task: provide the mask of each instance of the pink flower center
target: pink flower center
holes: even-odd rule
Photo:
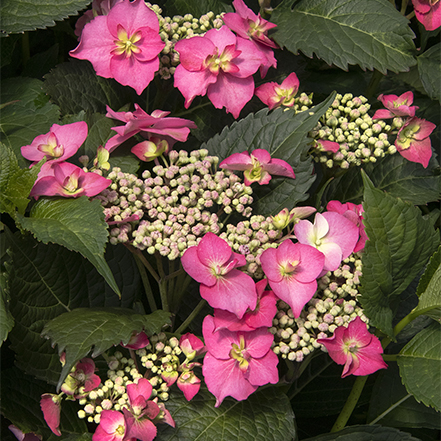
[[[291,277],[294,273],[296,269],[300,262],[299,260],[294,260],[290,262],[286,262],[281,265],[280,266],[280,271],[282,276],[285,277]]]
[[[142,34],[139,30],[129,37],[127,31],[120,25],[118,25],[117,30],[117,34],[118,40],[114,40],[116,47],[111,52],[116,55],[121,55],[125,54],[127,59],[133,54],[137,54],[141,52],[141,49],[135,44],[140,41],[142,37]]]
[[[236,50],[234,45],[230,45],[225,47],[225,48],[221,55],[218,55],[218,49],[216,49],[215,54],[207,56],[204,63],[204,67],[209,69],[211,73],[217,75],[219,72],[219,70],[229,73],[238,73],[239,69],[236,64],[232,62],[233,59],[238,57],[241,53],[241,51]]]
[[[38,145],[37,150],[45,154],[48,159],[55,159],[60,157],[64,154],[64,149],[63,145],[58,145],[58,141],[54,133],[50,132],[50,133],[47,139],[47,144],[42,144]]]
[[[239,345],[238,345],[234,343],[232,344],[232,348],[229,355],[239,363],[239,368],[242,372],[246,372],[248,368],[249,363],[248,361],[249,357],[246,352],[244,338],[241,334],[239,342]]]

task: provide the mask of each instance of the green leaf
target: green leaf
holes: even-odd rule
[[[415,438],[410,434],[405,432],[400,431],[394,428],[378,426],[376,425],[361,425],[357,426],[350,426],[338,432],[321,435],[312,438],[308,438],[302,441],[419,441],[419,439]]]
[[[435,322],[420,332],[400,351],[398,358],[398,364],[403,382],[408,392],[412,394],[416,400],[434,408],[439,412],[441,409],[441,373],[440,369],[441,361],[441,324]]]
[[[431,99],[441,101],[441,85],[439,80],[441,72],[441,43],[438,43],[419,56],[417,58],[418,71],[420,76],[421,81],[425,90]]]
[[[48,72],[53,68],[54,68],[59,61],[59,45],[60,44],[56,43],[44,52],[40,52],[31,57],[26,63],[22,73],[22,76],[34,78],[41,78]]]
[[[79,252],[92,263],[116,293],[120,296],[120,291],[104,258],[104,253],[108,235],[107,225],[104,219],[104,213],[98,200],[89,201],[88,197],[81,197],[77,199],[54,199],[42,198],[33,206],[30,219],[19,215],[18,219],[22,227],[30,232],[40,241],[44,243],[53,242],[64,246],[70,250]]]
[[[401,427],[421,427],[437,429],[440,424],[440,415],[433,409],[417,402],[406,390],[400,380],[398,366],[394,363],[390,363],[388,369],[380,372],[378,377],[372,390],[372,397],[370,402],[367,421],[371,422],[375,420],[384,426]],[[376,418],[381,417],[381,419]]]
[[[439,165],[433,156],[428,167],[424,168],[421,164],[410,162],[397,153],[393,155],[389,155],[373,164],[368,164],[364,169],[366,173],[370,178],[377,189],[386,191],[389,195],[400,198],[415,205],[422,205],[439,199],[441,194],[441,178],[439,174],[435,174],[436,169]],[[346,172],[342,177],[334,179],[326,193],[326,200],[335,199],[346,202],[360,203],[363,196],[363,181],[358,167],[353,167]]]
[[[170,324],[170,314],[164,311],[158,310],[149,315],[136,314],[133,310],[120,308],[106,308],[94,309],[79,308],[61,315],[48,322],[43,329],[42,336],[51,339],[53,346],[58,345],[58,353],[66,352],[66,362],[63,367],[57,389],[61,387],[64,380],[76,362],[89,354],[93,347],[92,357],[96,357],[111,347],[120,343],[127,344],[134,332],[138,333],[144,330],[149,335],[159,333],[165,325]]]
[[[206,0],[202,2],[201,1],[183,0],[167,0],[165,3],[165,9],[168,16],[188,14],[192,14],[194,18],[198,18],[203,15],[211,11],[215,14],[220,14],[223,12],[233,12],[233,8],[232,8],[230,3],[225,1],[219,0]]]
[[[59,110],[57,106],[48,102],[48,97],[41,91],[42,82],[36,79],[24,78],[10,78],[1,82],[1,103],[11,103],[2,109],[2,116],[0,126],[0,141],[12,149],[17,157],[19,165],[24,168],[29,166],[29,162],[21,156],[20,148],[25,145],[29,145],[35,137],[41,134],[47,133],[52,125],[58,122],[59,114]]]
[[[3,342],[7,339],[9,333],[14,326],[14,319],[9,309],[9,303],[5,292],[3,287],[0,287],[0,341],[1,339],[0,346],[1,346]]]
[[[55,25],[55,21],[59,21],[64,19],[71,15],[76,15],[90,3],[90,0],[34,0],[30,3],[25,0],[2,0],[0,8],[0,14],[2,18],[1,25],[1,31],[7,33],[16,33],[43,28]]]
[[[415,36],[408,25],[408,21],[386,0],[365,0],[361,2],[354,2],[350,0],[306,0],[293,4],[293,0],[285,0],[272,12],[271,21],[277,25],[276,31],[272,36],[281,47],[285,46],[290,52],[296,53],[300,50],[310,58],[314,54],[329,64],[347,70],[349,65],[358,65],[363,69],[377,70],[385,74],[390,70],[394,72],[406,71],[416,62],[413,56],[415,49],[412,40]]]
[[[116,134],[111,128],[116,125],[114,120],[105,116],[101,114],[94,114],[93,117],[94,122],[89,127],[88,135],[83,147],[81,150],[81,154],[88,155],[91,159],[95,157],[97,152],[97,148],[101,145],[104,146],[108,139]]]
[[[253,188],[255,201],[254,208],[259,214],[266,215],[276,214],[285,207],[293,207],[299,202],[308,199],[307,191],[314,181],[312,161],[306,154],[310,147],[311,140],[307,137],[308,132],[314,127],[333,101],[335,93],[330,95],[327,99],[307,112],[303,112],[296,115],[290,110],[276,109],[270,113],[267,108],[250,115],[228,127],[201,146],[222,160],[234,153],[259,149],[264,149],[270,152],[271,156],[285,160],[293,167],[296,177],[295,179],[273,177],[269,185],[263,186],[257,186]]]
[[[18,161],[12,149],[0,143],[0,212],[6,212],[15,218],[17,209],[20,214],[24,214],[29,202],[28,198],[31,190],[38,176],[41,166],[46,161],[44,160],[30,169],[21,169],[18,165]]]
[[[362,172],[365,185],[364,200],[364,223],[368,239],[362,256],[363,268],[360,291],[361,295],[360,299],[365,313],[369,318],[371,324],[393,338],[392,322],[397,301],[400,295],[424,266],[437,246],[437,234],[430,222],[422,217],[419,209],[399,199],[393,197],[375,188],[365,173]]]
[[[106,105],[108,105],[114,110],[118,109],[128,102],[132,102],[132,93],[131,88],[123,86],[112,79],[107,79],[96,75],[92,65],[88,61],[80,60],[70,60],[70,61],[59,65],[45,76],[45,81],[43,87],[45,91],[60,108],[63,114],[76,114],[83,110],[89,113],[106,113]]]
[[[193,440],[204,441],[221,441],[242,440],[265,441],[287,441],[295,438],[294,416],[287,397],[279,389],[272,387],[253,393],[247,400],[237,401],[231,398],[226,398],[218,408],[214,407],[216,401],[204,386],[199,392],[189,403],[182,394],[172,394],[166,405],[176,423],[176,429],[163,425],[158,426],[158,440],[163,441]]]
[[[441,280],[441,247],[439,247],[437,252],[432,256],[426,270],[420,280],[417,290],[417,295],[420,296],[418,305],[412,312],[427,315],[436,320],[441,321],[441,298],[440,294]]]
[[[4,398],[1,402],[1,411],[3,416],[9,420],[21,430],[25,433],[33,432],[43,436],[43,439],[48,439],[51,434],[51,432],[44,420],[40,405],[41,395],[45,393],[54,393],[50,386],[43,382],[25,374],[16,367],[2,371],[1,382],[2,393]],[[61,438],[56,438],[63,440],[71,434],[80,434],[87,431],[87,427],[85,421],[78,418],[77,413],[78,407],[77,403],[71,402],[64,400],[61,407],[60,429],[63,435]]]
[[[121,301],[89,261],[77,253],[73,253],[63,247],[53,244],[46,245],[33,239],[30,235],[24,238],[16,237],[6,230],[12,264],[7,266],[10,298],[10,310],[15,319],[15,325],[9,335],[12,350],[16,353],[16,365],[28,374],[53,384],[57,383],[61,370],[59,356],[47,340],[40,338],[45,323],[65,312],[76,308],[99,307],[117,307],[132,308],[134,299],[143,292],[139,273],[131,253],[123,246],[110,246],[106,253],[106,257],[111,270],[122,289]]]

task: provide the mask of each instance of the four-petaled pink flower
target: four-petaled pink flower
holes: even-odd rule
[[[182,335],[179,341],[179,346],[182,351],[186,357],[187,361],[192,361],[196,356],[201,354],[201,353],[205,352],[205,346],[203,342],[197,337],[193,334],[189,333],[185,333],[187,334]]]
[[[101,381],[100,377],[94,373],[95,371],[95,364],[93,360],[89,358],[84,358],[77,362],[71,373],[66,378],[61,388],[63,392],[76,398],[83,398],[89,392],[96,388],[100,385]]]
[[[225,24],[238,35],[245,39],[250,39],[263,54],[263,61],[260,67],[261,78],[265,77],[269,67],[277,67],[277,62],[271,49],[278,48],[278,45],[267,36],[267,31],[277,26],[265,20],[259,14],[257,15],[249,8],[245,4],[242,0],[234,0],[233,3],[236,13],[225,13],[222,18]]]
[[[371,374],[380,369],[388,368],[382,357],[383,350],[379,339],[368,331],[366,324],[362,321],[360,317],[357,317],[349,323],[347,328],[343,326],[337,327],[332,337],[328,338],[317,339],[317,342],[325,346],[330,356],[336,363],[344,366],[342,378],[351,375],[363,376]]]
[[[196,376],[192,370],[184,370],[179,377],[176,383],[178,387],[183,393],[187,401],[191,401],[192,398],[199,392],[201,380]]]
[[[158,55],[165,46],[159,35],[159,23],[156,14],[147,6],[143,0],[125,0],[111,7],[109,14],[97,16],[84,27],[79,45],[69,54],[73,57],[90,61],[98,75],[107,78],[113,78],[123,85],[127,85],[135,89],[139,96],[153,79],[155,73],[159,68],[159,59]]]
[[[206,94],[215,107],[220,109],[225,107],[227,112],[233,114],[234,118],[238,117],[242,109],[254,94],[254,80],[252,76],[262,63],[262,54],[251,41],[235,36],[225,25],[221,29],[210,29],[203,37],[198,36],[176,42],[175,49],[180,55],[180,63],[177,67],[174,76],[174,84],[185,97],[185,107],[188,108],[195,97],[199,95],[203,96]]]
[[[100,415],[100,422],[94,433],[92,437],[92,441],[122,441],[128,439],[126,436],[127,427],[126,426],[126,422],[123,414],[117,411],[113,410],[103,410]]]
[[[277,249],[270,248],[264,251],[260,257],[262,269],[267,277],[274,294],[290,306],[295,317],[299,317],[302,310],[305,305],[313,296],[317,288],[317,279],[323,268],[325,257],[321,252],[311,246],[298,243],[294,243],[287,238]]]
[[[61,399],[58,395],[46,393],[41,396],[40,405],[45,421],[53,433],[58,436],[61,436],[61,433],[59,429],[61,408]]]
[[[260,386],[270,383],[275,385],[278,381],[278,372],[277,368],[278,358],[271,348],[274,337],[265,327],[249,332],[232,332],[225,329],[214,332],[215,326],[213,317],[206,316],[203,323],[203,334],[208,353],[204,356],[203,373],[208,389],[216,398],[215,407],[219,407],[225,397],[230,396],[238,400],[244,400]]]
[[[419,22],[423,24],[424,28],[429,31],[432,31],[436,29],[441,26],[441,3],[437,0],[412,0],[415,12],[416,17]]]
[[[137,156],[141,160],[147,162],[154,160],[165,153],[168,152],[169,148],[168,142],[164,139],[160,140],[162,139],[152,137],[150,140],[139,143],[133,147],[132,146],[131,152]]]
[[[202,239],[198,245],[188,248],[184,253],[181,259],[184,270],[193,278],[200,283],[200,295],[214,308],[224,309],[233,313],[241,319],[248,307],[255,310],[257,298],[255,284],[252,278],[236,268],[246,265],[245,256],[233,252],[227,242],[209,231]]]
[[[44,164],[40,171],[39,176],[29,195],[37,199],[41,196],[61,196],[66,197],[95,196],[110,185],[112,181],[92,172],[85,172],[79,167],[67,162],[62,163]]]
[[[254,182],[257,182],[261,185],[268,184],[272,177],[271,175],[277,175],[291,178],[295,178],[294,172],[291,166],[286,161],[276,158],[272,158],[269,152],[263,149],[256,149],[251,152],[251,154],[246,151],[241,153],[234,153],[220,163],[219,167],[224,169],[231,170],[244,171],[244,181],[246,185],[250,185]]]
[[[337,212],[353,222],[359,229],[359,239],[354,249],[354,252],[358,252],[364,249],[365,243],[368,239],[363,222],[361,221],[364,219],[362,215],[364,211],[362,204],[357,205],[350,202],[343,204],[336,200],[332,200],[327,205],[327,211]]]
[[[339,266],[342,260],[346,259],[353,251],[359,239],[359,228],[350,220],[338,213],[334,212],[326,212],[322,214],[317,213],[313,224],[307,220],[300,220],[294,227],[294,231],[298,241],[302,244],[309,245],[316,248],[325,255],[323,274],[329,271],[335,271]]]
[[[397,117],[415,117],[415,111],[419,108],[416,106],[412,106],[413,100],[413,93],[410,91],[408,91],[399,96],[395,95],[379,95],[378,98],[387,109],[381,109],[376,111],[372,118],[373,119],[385,119]]]
[[[45,157],[52,162],[59,162],[64,161],[75,154],[86,139],[88,132],[88,128],[86,123],[82,121],[61,126],[57,124],[53,125],[48,133],[39,135],[33,140],[31,144],[21,147],[21,154],[28,160],[33,161],[33,165]]]
[[[177,141],[185,142],[190,132],[190,128],[196,128],[196,124],[189,120],[181,118],[171,117],[167,117],[171,112],[159,110],[154,110],[151,115],[147,114],[139,105],[135,103],[135,112],[115,112],[108,105],[106,116],[124,122],[126,125],[111,128],[118,133],[107,141],[105,148],[111,152],[122,143],[136,134],[141,133],[144,137],[149,138],[151,134],[158,135],[163,139],[167,141],[170,147]]]
[[[399,131],[395,143],[397,150],[403,157],[412,162],[416,162],[421,164],[426,168],[432,155],[431,141],[429,136],[436,127],[436,125],[428,121],[414,117],[406,122]]]
[[[269,82],[260,86],[255,89],[255,94],[263,103],[267,105],[270,110],[280,106],[291,107],[294,105],[294,99],[299,87],[299,81],[295,73],[291,73],[280,85],[275,82]]]

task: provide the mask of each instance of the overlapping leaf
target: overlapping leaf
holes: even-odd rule
[[[422,217],[419,209],[399,199],[394,198],[375,188],[364,172],[362,172],[365,186],[364,197],[364,222],[369,240],[366,244],[363,255],[363,275],[361,281],[361,303],[372,324],[393,338],[392,322],[395,303],[401,294],[421,270],[435,250],[437,243],[437,234],[430,222]]]
[[[108,233],[101,204],[98,200],[89,201],[87,197],[81,197],[77,199],[40,199],[31,211],[31,217],[18,216],[18,220],[23,228],[29,231],[40,241],[47,243],[51,242],[60,244],[73,251],[79,252],[92,263],[116,293],[120,296],[120,291],[104,258],[104,254]]]
[[[43,330],[42,335],[52,340],[52,345],[58,345],[58,353],[66,352],[66,362],[63,367],[57,387],[59,388],[76,361],[87,356],[92,349],[92,357],[96,357],[111,347],[120,343],[127,344],[135,330],[139,334],[143,329],[149,335],[160,332],[165,325],[170,323],[169,319],[170,314],[160,310],[148,315],[136,314],[133,310],[121,308],[106,308],[94,309],[79,308],[63,314],[48,322]]]
[[[423,87],[431,99],[441,101],[441,85],[439,80],[441,72],[441,43],[438,43],[419,56],[417,59],[418,70]]]
[[[201,441],[221,441],[242,440],[265,441],[287,441],[295,438],[294,416],[287,398],[279,389],[271,388],[256,392],[246,400],[240,402],[227,397],[219,408],[215,408],[215,399],[203,386],[199,393],[189,402],[180,394],[173,394],[166,405],[176,423],[176,429],[163,425],[158,428],[158,441],[196,440]]]
[[[31,236],[20,239],[8,233],[8,245],[11,249],[11,264],[8,268],[8,277],[10,297],[10,310],[16,322],[10,334],[11,348],[16,354],[16,365],[28,374],[56,385],[60,375],[61,366],[57,352],[51,347],[50,342],[42,338],[40,334],[46,322],[73,308],[98,307],[132,307],[135,297],[141,294],[142,287],[138,270],[134,261],[125,247],[109,247],[106,257],[115,279],[122,288],[121,301],[91,264],[78,253],[74,253],[61,246],[36,242]]]
[[[347,70],[349,65],[358,65],[363,69],[377,70],[385,74],[390,70],[396,72],[406,71],[416,63],[414,56],[413,33],[408,26],[408,22],[387,0],[365,0],[361,3],[350,0],[304,0],[300,2],[285,0],[274,11],[270,20],[279,26],[273,36],[279,45],[294,53],[301,51],[310,58],[314,54],[329,64]]]
[[[312,174],[312,160],[305,155],[310,147],[311,140],[307,137],[308,132],[315,126],[320,118],[334,100],[334,93],[324,101],[307,112],[303,112],[296,115],[290,110],[277,109],[271,112],[266,109],[250,115],[228,127],[205,143],[201,148],[207,148],[211,154],[216,155],[222,160],[234,153],[259,149],[264,149],[270,152],[271,156],[285,160],[293,167],[296,177],[295,179],[281,179],[274,176],[270,184],[261,188],[257,185],[253,186],[256,212],[262,215],[276,214],[285,207],[291,208],[299,202],[308,199],[307,193],[315,178]]]
[[[71,15],[76,15],[90,3],[90,0],[32,0],[32,2],[24,0],[2,0],[0,8],[0,14],[2,18],[1,25],[1,31],[8,33],[15,33],[37,29],[55,25],[55,21],[59,21],[64,19]]]
[[[321,435],[311,438],[306,439],[303,441],[420,441],[419,439],[414,437],[408,433],[400,431],[394,428],[375,425],[361,425],[357,426],[349,426],[338,432]]]
[[[408,392],[412,394],[416,400],[434,408],[439,412],[441,409],[441,373],[440,369],[441,361],[441,327],[440,323],[435,322],[420,332],[399,352],[398,363],[402,380]]]

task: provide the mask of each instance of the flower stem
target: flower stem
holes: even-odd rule
[[[379,416],[369,423],[369,425],[373,425],[375,424],[385,416],[401,404],[413,395],[409,394],[408,394],[398,401],[391,406],[382,413]]]
[[[158,281],[161,299],[162,307],[163,310],[168,312],[169,310],[168,300],[167,285],[167,279],[163,268],[161,255],[157,252],[156,251],[155,255],[157,262],[157,267],[160,279]]]
[[[145,265],[144,267],[143,263],[138,254],[134,254],[136,264],[137,264],[140,273],[144,288],[146,294],[150,309],[153,312],[157,310],[156,302],[155,301],[146,270]]]
[[[424,311],[413,312],[413,311],[410,313],[401,320],[394,328],[393,332],[395,337],[411,322],[417,317],[423,313]],[[382,346],[384,350],[392,341],[392,339],[388,337],[387,337],[382,340]]]
[[[205,306],[206,302],[203,298],[195,308],[192,312],[187,318],[178,328],[175,332],[175,333],[180,334],[187,328],[202,309]]]
[[[334,425],[331,430],[331,432],[336,432],[342,430],[345,426],[351,415],[359,399],[365,384],[367,380],[368,376],[358,376],[356,379],[350,394],[343,408]]]

